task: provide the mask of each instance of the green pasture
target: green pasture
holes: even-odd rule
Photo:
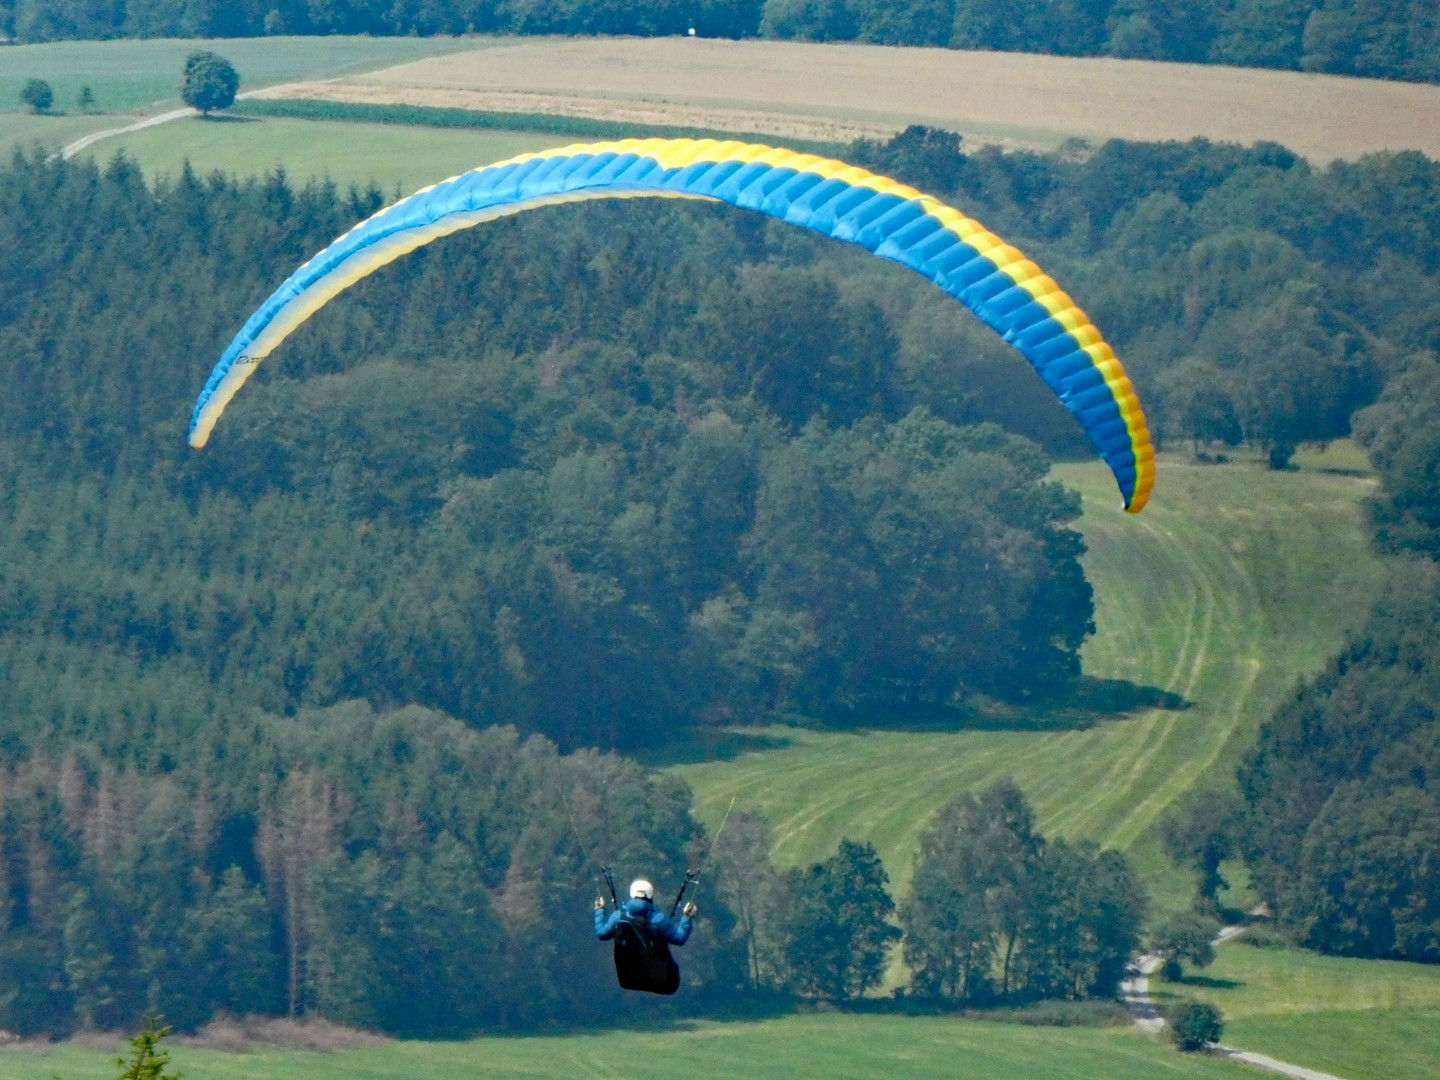
[[[63,42],[0,47],[0,149],[7,157],[13,147],[35,144],[56,148],[85,134],[123,125],[136,115],[181,107],[178,85],[186,56],[195,49],[208,49],[225,55],[241,74],[241,92],[277,83],[333,77],[387,66],[455,50],[481,47],[494,39],[332,37],[280,37],[213,40],[172,39]],[[20,101],[20,90],[31,77],[49,81],[55,96],[54,116],[30,116]],[[96,100],[90,115],[79,113],[78,98],[83,87],[90,86]]]
[[[241,92],[283,82],[329,78],[388,66],[453,51],[483,47],[489,38],[323,36],[220,39],[164,39],[60,42],[0,47],[0,111],[20,111],[19,91],[27,79],[40,78],[50,83],[56,94],[56,111],[73,110],[81,88],[89,85],[95,94],[97,111],[124,112],[166,104],[180,105],[178,87],[186,56],[199,48],[217,52],[229,59],[241,76]]]
[[[340,186],[378,184],[387,195],[404,194],[484,164],[563,143],[567,139],[544,133],[485,130],[460,130],[271,118],[229,118],[185,118],[103,141],[85,152],[104,162],[121,150],[138,162],[148,177],[177,176],[187,159],[201,176],[217,170],[240,176],[264,175],[282,167],[297,187],[312,179],[330,179]]]
[[[28,149],[37,146],[56,151],[62,146],[85,135],[118,125],[114,116],[83,115],[78,113],[63,115],[36,115],[18,112],[0,112],[0,152],[7,164],[16,147]],[[0,57],[6,51],[0,48]]]
[[[968,730],[917,729],[900,719],[874,715],[863,728],[840,730],[806,723],[734,733],[731,758],[672,766],[695,788],[700,816],[714,825],[731,801],[761,808],[774,824],[777,860],[796,865],[826,857],[843,836],[875,843],[900,894],[907,888],[919,834],[935,810],[959,792],[1012,776],[1033,800],[1043,832],[1091,839],[1131,852],[1163,911],[1187,906],[1192,882],[1169,866],[1153,828],[1170,805],[1198,784],[1222,782],[1263,721],[1303,674],[1316,670],[1365,610],[1382,572],[1368,548],[1359,503],[1371,486],[1361,455],[1339,448],[1304,460],[1299,470],[1276,474],[1251,461],[1205,466],[1178,454],[1162,456],[1155,496],[1139,516],[1125,515],[1109,474],[1101,463],[1061,464],[1055,474],[1084,497],[1085,568],[1095,591],[1097,632],[1084,648],[1084,670],[1094,682],[1085,700],[1014,715],[979,715]]]
[[[1240,1076],[1234,1065],[1176,1052],[1131,1028],[1037,1028],[964,1019],[827,1014],[748,1022],[680,1024],[655,1031],[619,1031],[530,1038],[489,1038],[453,1043],[399,1042],[380,1047],[319,1053],[266,1048],[243,1054],[175,1048],[172,1061],[188,1080],[235,1080],[243,1077],[276,1080],[462,1080],[492,1077],[566,1080],[663,1075],[696,1080],[870,1080],[962,1076],[969,1080],[1199,1080]],[[54,1075],[64,1080],[113,1080],[112,1055],[66,1045],[42,1055],[23,1052],[0,1053],[0,1080],[27,1080]]]
[[[1240,939],[1219,947],[1215,963],[1177,984],[1151,982],[1156,1000],[1162,1003],[1185,997],[1214,1001],[1227,1016],[1224,1042],[1353,1080],[1429,1080],[1436,1075],[1440,1054],[1440,966],[1332,957],[1289,948],[1257,948]]]

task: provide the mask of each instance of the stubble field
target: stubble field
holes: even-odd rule
[[[275,96],[378,103],[399,103],[532,113],[538,112],[772,134],[778,138],[845,142],[861,135],[888,135],[914,122],[960,131],[974,142],[1053,149],[1069,138],[1185,140],[1198,136],[1244,143],[1273,139],[1321,163],[1385,149],[1418,149],[1440,158],[1440,86],[1285,72],[1101,58],[1079,58],[847,44],[676,38],[647,39],[565,38],[490,39],[485,48],[419,60],[372,73],[276,89]]]

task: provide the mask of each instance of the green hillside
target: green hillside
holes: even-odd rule
[[[1132,852],[1163,908],[1188,903],[1190,882],[1170,869],[1151,828],[1169,806],[1205,777],[1221,777],[1299,676],[1317,669],[1363,612],[1379,580],[1380,566],[1368,550],[1358,503],[1373,483],[1355,470],[1355,454],[1338,447],[1297,472],[1275,473],[1249,462],[1221,466],[1192,464],[1184,454],[1162,456],[1156,493],[1143,515],[1123,515],[1110,480],[1099,463],[1061,465],[1055,473],[1084,494],[1083,532],[1090,548],[1084,564],[1095,590],[1097,631],[1083,653],[1086,675],[1179,695],[1188,704],[1180,708],[1144,707],[1125,713],[1044,711],[984,730],[943,731],[887,730],[883,717],[870,729],[852,731],[777,727],[758,732],[779,745],[725,760],[675,766],[696,791],[700,815],[714,823],[732,798],[763,809],[775,825],[777,859],[794,865],[822,858],[845,836],[873,841],[902,893],[919,836],[932,812],[957,793],[1012,775],[1035,803],[1042,832],[1093,839]]]

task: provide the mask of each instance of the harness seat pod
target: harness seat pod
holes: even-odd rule
[[[653,905],[653,889],[647,881],[641,880],[632,885],[632,897],[607,914],[603,901],[597,901],[594,913],[594,928],[597,939],[604,941],[613,940],[613,955],[618,984],[626,990],[666,995],[674,994],[680,986],[680,973],[671,951],[671,945],[684,945],[690,937],[694,923],[688,912],[675,921]]]
[[[628,921],[622,920],[615,930],[613,954],[617,980],[622,989],[672,996],[678,989],[680,984],[680,971],[667,942]]]

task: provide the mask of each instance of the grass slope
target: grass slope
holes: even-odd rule
[[[1241,939],[1218,948],[1216,963],[1178,984],[1153,983],[1158,1002],[1188,997],[1214,1001],[1227,1016],[1224,1042],[1353,1080],[1433,1080],[1440,1062],[1440,966],[1386,961],[1365,961],[1320,955],[1295,949],[1253,947]]]
[[[14,146],[36,143],[57,147],[84,134],[120,125],[125,120],[117,115],[181,107],[178,86],[186,55],[196,49],[209,49],[227,57],[240,73],[242,91],[295,80],[325,79],[481,45],[478,41],[446,38],[336,37],[285,37],[220,40],[140,40],[64,42],[0,47],[0,151],[8,156]],[[40,78],[50,83],[55,95],[54,111],[67,115],[35,117],[25,113],[19,95],[27,79]],[[77,101],[82,87],[91,87],[99,114],[79,114]]]
[[[672,1029],[647,1032],[617,1032],[529,1038],[489,1038],[457,1043],[396,1043],[387,1047],[319,1053],[266,1049],[242,1055],[177,1048],[172,1061],[188,1080],[234,1080],[241,1077],[275,1080],[457,1080],[493,1077],[568,1080],[645,1075],[654,1072],[700,1080],[809,1080],[865,1080],[963,1076],[971,1080],[1201,1080],[1237,1077],[1234,1065],[1177,1053],[1131,1029],[1035,1028],[970,1020],[829,1014],[750,1022],[680,1024]],[[111,1056],[66,1045],[43,1057],[23,1052],[0,1053],[0,1080],[24,1080],[53,1074],[65,1080],[112,1080]]]
[[[216,170],[242,176],[265,174],[282,167],[296,186],[311,180],[331,179],[343,189],[353,183],[363,188],[374,181],[387,195],[404,194],[478,166],[520,154],[552,147],[567,140],[551,134],[486,130],[468,131],[372,124],[325,122],[278,118],[205,120],[189,118],[106,140],[84,152],[105,162],[121,150],[137,161],[148,176],[178,175],[186,159],[201,176]]]
[[[1186,905],[1191,883],[1167,865],[1152,828],[1168,807],[1197,784],[1222,778],[1299,676],[1317,669],[1364,610],[1379,578],[1379,565],[1368,552],[1358,504],[1372,482],[1363,477],[1313,468],[1277,475],[1252,463],[1200,466],[1174,454],[1161,458],[1156,496],[1138,518],[1122,514],[1110,477],[1099,463],[1063,464],[1056,474],[1083,494],[1087,573],[1095,589],[1097,632],[1083,652],[1086,674],[1165,690],[1192,703],[1183,709],[1151,708],[1099,718],[1092,726],[1063,728],[1064,716],[1037,716],[1013,730],[889,731],[880,716],[872,729],[853,731],[776,727],[761,732],[779,745],[726,760],[674,766],[694,788],[701,817],[715,824],[732,797],[764,810],[774,825],[778,861],[798,865],[828,856],[843,836],[875,843],[901,895],[907,886],[919,834],[935,810],[959,792],[1012,776],[1033,800],[1043,832],[1090,839],[1131,852],[1164,910]]]

